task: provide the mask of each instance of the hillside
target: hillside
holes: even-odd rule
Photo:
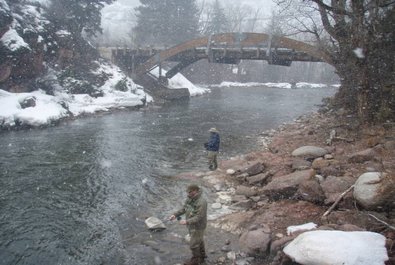
[[[101,59],[95,48],[81,35],[68,31],[65,25],[57,24],[53,22],[48,14],[48,8],[37,1],[10,1],[0,0],[0,92],[0,100],[14,96],[11,101],[17,101],[16,106],[21,112],[17,115],[11,116],[4,115],[0,122],[0,129],[11,129],[17,127],[27,127],[34,126],[35,122],[29,122],[25,114],[33,110],[23,110],[33,107],[35,111],[40,111],[39,107],[48,106],[48,101],[56,110],[53,115],[45,116],[49,123],[52,119],[72,117],[100,110],[105,111],[113,107],[117,108],[143,106],[151,98],[117,67]],[[10,112],[16,105],[12,103],[8,107]],[[30,94],[31,91],[36,91],[34,95]]]

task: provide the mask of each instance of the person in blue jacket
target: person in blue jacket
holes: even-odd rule
[[[216,170],[218,166],[217,162],[217,158],[220,145],[220,138],[218,130],[216,128],[212,128],[208,131],[210,132],[210,137],[208,141],[204,145],[204,146],[208,152],[208,161],[209,169],[212,170]]]

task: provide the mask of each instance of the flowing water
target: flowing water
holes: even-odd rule
[[[172,176],[190,170],[206,170],[206,162],[203,144],[208,138],[208,129],[215,126],[220,130],[221,140],[220,160],[258,149],[257,137],[262,131],[274,128],[316,109],[322,98],[334,94],[335,88],[317,89],[281,89],[257,87],[243,88],[219,88],[206,95],[182,102],[136,111],[122,111],[64,122],[57,126],[44,129],[0,133],[0,264],[14,265],[19,264],[175,264],[189,255],[187,246],[177,238],[183,237],[184,228],[172,223],[164,232],[152,233],[145,228],[144,219],[152,215],[165,220],[184,200],[187,180],[177,180]]]

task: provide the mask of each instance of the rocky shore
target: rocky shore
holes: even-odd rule
[[[378,260],[376,264],[383,264],[388,254],[386,265],[395,263],[395,124],[391,123],[362,127],[357,124],[355,117],[346,114],[341,110],[332,110],[325,113],[317,113],[301,118],[274,131],[262,133],[262,150],[234,157],[229,160],[221,161],[219,169],[212,172],[188,172],[189,176],[201,180],[206,189],[212,192],[214,199],[210,201],[209,212],[211,226],[222,229],[238,236],[239,250],[230,250],[214,260],[210,258],[207,264],[268,264],[272,265],[299,264],[313,264],[313,263],[296,263],[301,259],[284,252],[284,247],[304,232],[321,230],[330,231],[369,231],[380,236],[385,254],[382,262]],[[333,253],[333,247],[329,244],[319,251],[328,252],[336,258],[337,253]],[[317,253],[324,259],[315,264],[334,264],[321,253]],[[206,235],[208,241],[215,240]],[[370,264],[361,262],[351,264]],[[296,229],[291,228],[301,226]]]

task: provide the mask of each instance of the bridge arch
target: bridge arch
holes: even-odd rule
[[[284,37],[273,37],[264,33],[247,33],[223,33],[199,38],[188,41],[159,52],[137,67],[135,74],[138,76],[148,72],[165,61],[176,61],[179,63],[167,72],[166,77],[170,78],[187,66],[201,59],[207,58],[211,61],[223,63],[234,63],[241,59],[260,60],[266,60],[270,63],[290,66],[292,61],[317,61],[326,62],[332,65],[332,60],[328,54],[321,51],[316,47],[303,42]]]

